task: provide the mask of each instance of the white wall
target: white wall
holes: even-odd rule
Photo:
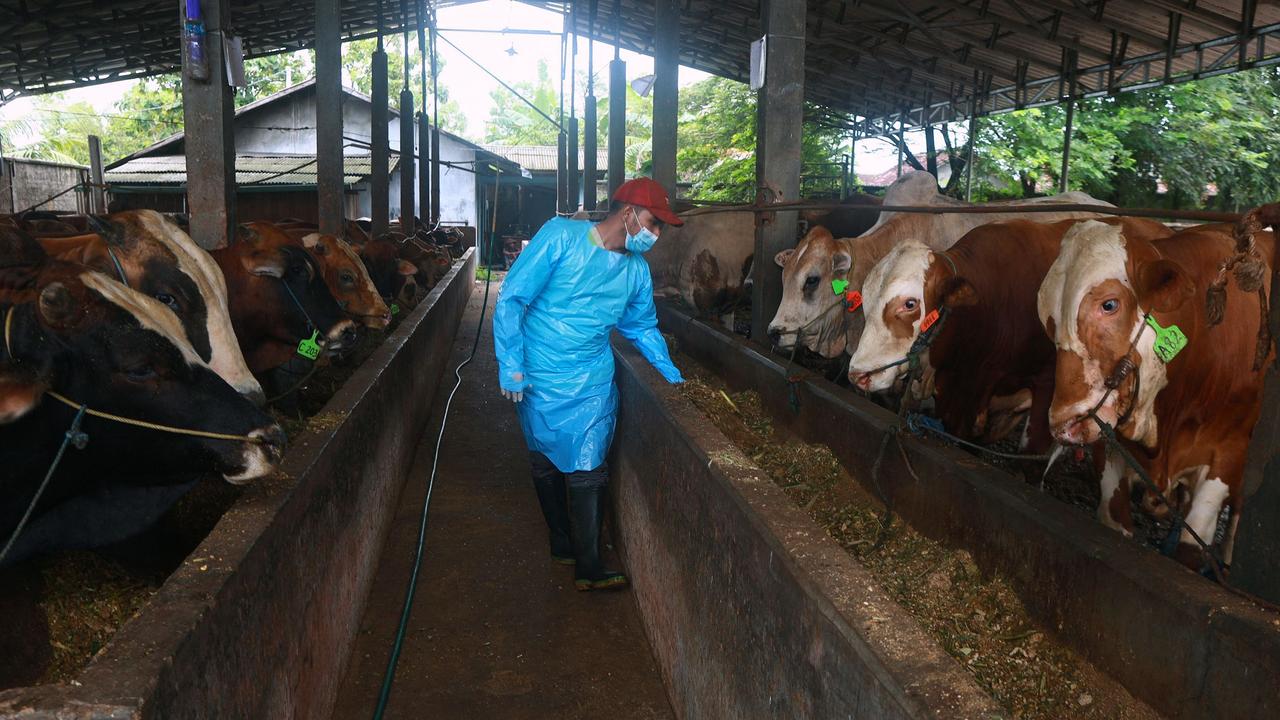
[[[440,199],[441,205],[440,220],[447,223],[458,222],[475,227],[477,222],[476,191],[475,175],[471,171],[475,158],[475,148],[442,133],[440,139],[442,161],[458,163],[460,167],[442,166],[440,172],[441,182]],[[400,170],[392,173],[390,192],[391,217],[398,217],[400,213]],[[399,117],[392,117],[390,125],[390,144],[393,151],[400,152]],[[415,201],[421,215],[422,202],[416,177],[410,180],[414,186]],[[416,138],[421,156],[422,138]]]

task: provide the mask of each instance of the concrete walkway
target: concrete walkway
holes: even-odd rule
[[[463,370],[463,381],[450,412],[429,517],[425,559],[387,717],[484,719],[600,718],[637,719],[674,717],[630,592],[580,593],[573,588],[572,568],[553,564],[548,557],[545,527],[530,480],[527,454],[514,411],[498,392],[490,319],[497,288],[494,284],[476,359]],[[338,701],[334,718],[369,718],[375,708],[412,563],[422,503],[444,403],[454,380],[452,369],[470,353],[484,292],[482,283],[477,286],[460,325],[430,423],[400,501]]]

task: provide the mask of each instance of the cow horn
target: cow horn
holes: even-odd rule
[[[50,324],[55,326],[66,325],[74,316],[75,301],[70,290],[62,283],[54,281],[41,290],[38,301],[38,305],[41,316]]]

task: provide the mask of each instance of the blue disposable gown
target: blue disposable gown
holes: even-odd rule
[[[528,447],[546,455],[562,472],[590,470],[602,465],[613,436],[618,400],[609,336],[615,326],[670,383],[684,380],[671,362],[665,340],[658,330],[649,267],[639,254],[613,252],[600,246],[591,222],[556,218],[544,225],[518,257],[500,288],[493,323],[500,384],[504,390],[525,392],[524,400],[516,406]],[[523,372],[523,381],[516,382],[514,374]]]

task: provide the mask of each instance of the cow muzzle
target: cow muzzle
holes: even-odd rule
[[[770,325],[767,330],[767,335],[772,346],[782,351],[787,352],[791,351],[794,347],[797,341],[797,333],[777,325]]]
[[[281,460],[286,443],[286,437],[282,428],[276,423],[249,433],[249,437],[255,439],[256,443],[246,443],[243,454],[243,468],[240,472],[232,474],[224,474],[224,479],[231,484],[242,485],[261,478],[269,474]]]
[[[331,355],[339,353],[354,347],[359,338],[358,326],[352,320],[342,320],[333,326],[326,336],[326,343],[325,347],[326,353]]]

